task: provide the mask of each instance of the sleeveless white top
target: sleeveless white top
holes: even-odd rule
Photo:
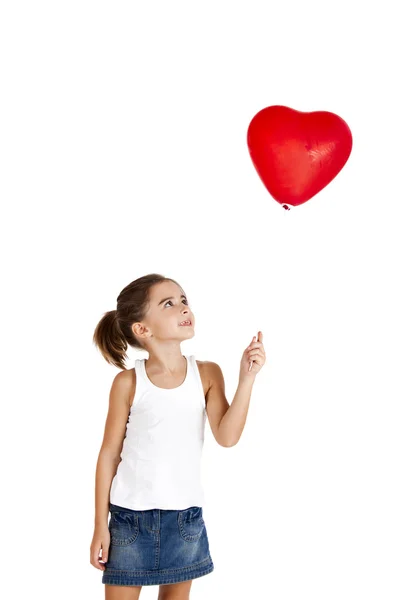
[[[112,481],[110,492],[110,503],[135,510],[160,509],[182,510],[194,506],[204,506],[205,500],[201,477],[201,462],[206,416],[205,398],[200,374],[194,355],[186,356],[187,370],[185,381],[179,386],[171,389],[161,388],[152,383],[147,375],[145,367],[145,359],[135,360],[136,389],[129,415],[122,450],[120,456],[122,460]]]

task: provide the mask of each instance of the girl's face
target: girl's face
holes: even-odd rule
[[[150,291],[150,305],[145,318],[142,323],[150,332],[153,338],[160,341],[176,341],[180,342],[193,337],[194,333],[195,318],[189,306],[189,303],[182,289],[173,282],[166,281],[153,285]],[[191,320],[191,325],[180,325],[180,323],[187,320]]]

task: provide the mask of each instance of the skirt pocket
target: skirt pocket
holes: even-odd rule
[[[192,507],[178,512],[178,523],[180,535],[185,541],[190,542],[198,541],[202,534],[204,529],[204,522],[202,514],[202,507]]]
[[[137,514],[125,512],[126,511],[112,511],[109,524],[110,538],[110,544],[118,546],[126,546],[135,542],[139,533],[139,518]]]

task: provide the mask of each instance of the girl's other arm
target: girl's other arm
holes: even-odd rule
[[[120,458],[123,442],[126,432],[126,426],[130,410],[130,399],[132,392],[132,377],[130,371],[122,371],[115,376],[110,390],[108,416],[106,420],[103,441],[99,454],[96,468],[95,483],[95,525],[107,524],[108,522],[110,491],[112,481],[116,473]]]

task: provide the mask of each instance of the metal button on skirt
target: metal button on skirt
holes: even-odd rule
[[[210,553],[208,538],[202,508],[195,506],[182,510],[151,509],[142,511],[121,507],[110,503],[110,517],[109,521],[110,543],[108,557],[102,577],[102,583],[113,585],[156,585],[182,582],[203,576],[213,571],[214,566]]]

